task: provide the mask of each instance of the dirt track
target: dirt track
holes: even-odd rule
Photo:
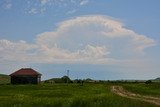
[[[131,93],[133,92],[129,92],[126,90],[122,88],[124,87],[120,86],[112,86],[111,89],[112,92],[120,96],[133,99],[139,100],[147,102],[154,104],[158,106],[160,106],[160,98],[149,96],[144,96],[139,94]]]

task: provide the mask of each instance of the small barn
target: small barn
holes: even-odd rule
[[[23,69],[18,69],[20,70],[13,72],[15,73],[10,74],[11,80],[11,84],[36,84],[40,83],[41,79],[41,74],[31,68],[21,68]]]

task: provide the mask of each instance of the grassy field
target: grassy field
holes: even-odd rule
[[[0,84],[6,84],[10,83],[10,76],[2,74],[0,74]]]
[[[143,95],[148,95],[153,96],[160,97],[160,83],[145,84],[143,83],[138,83],[136,84],[123,84],[123,87],[127,90],[131,92],[136,93]]]
[[[112,93],[110,89],[111,84],[103,84],[87,83],[89,84],[85,84],[82,86],[78,84],[50,84],[30,85],[0,85],[0,107],[156,107],[155,105],[148,103],[136,100],[121,97]],[[132,87],[132,85],[136,87],[134,84],[130,84],[125,86],[125,88],[131,89],[128,87]]]

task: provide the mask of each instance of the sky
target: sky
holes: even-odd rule
[[[9,74],[21,68],[33,68],[42,74],[42,80],[53,78],[61,77],[67,74],[67,70],[69,70],[69,75],[71,79],[83,79],[90,78],[98,80],[107,80],[130,79],[141,79],[139,80],[150,79],[160,77],[160,29],[160,10],[160,0],[0,0],[0,74]]]

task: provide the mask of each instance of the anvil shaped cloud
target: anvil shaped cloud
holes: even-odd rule
[[[114,63],[120,60],[125,60],[130,58],[135,57],[143,53],[146,48],[156,45],[155,40],[154,40],[144,35],[140,35],[129,29],[125,28],[124,24],[118,20],[110,17],[97,15],[91,16],[83,16],[64,21],[58,24],[56,30],[49,32],[45,32],[36,36],[35,43],[31,44],[24,41],[20,41],[16,43],[8,40],[0,40],[0,55],[1,59],[6,60],[14,60],[30,62],[39,63],[78,63],[101,64]]]

